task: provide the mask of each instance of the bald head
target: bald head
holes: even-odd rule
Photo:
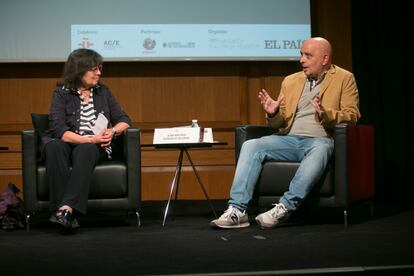
[[[321,50],[321,52],[329,56],[330,57],[332,57],[332,49],[331,45],[328,40],[325,39],[321,37],[314,37],[316,38],[312,38],[309,40],[316,42],[314,43],[318,44]]]
[[[315,37],[307,40],[303,42],[301,49],[301,57],[300,61],[302,66],[303,71],[307,77],[318,79],[324,72],[330,68],[332,60],[332,49],[330,43],[326,39],[319,37]]]
[[[303,45],[307,44],[308,47],[310,47],[321,54],[322,55],[327,56],[329,61],[328,63],[330,64],[332,59],[332,49],[331,45],[327,39],[320,37],[314,37],[307,40],[303,43]]]

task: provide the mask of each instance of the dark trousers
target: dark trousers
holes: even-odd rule
[[[50,207],[51,211],[57,211],[62,205],[67,205],[71,207],[79,213],[86,214],[88,195],[92,174],[97,163],[101,160],[106,158],[106,153],[99,145],[93,144],[77,144],[67,143],[57,139],[46,144],[45,149],[45,156],[46,172],[48,181],[50,202]]]

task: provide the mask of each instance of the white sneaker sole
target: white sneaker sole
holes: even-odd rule
[[[243,223],[235,225],[219,225],[213,222],[211,222],[210,225],[211,226],[215,228],[231,229],[232,228],[245,228],[250,226],[250,223],[248,222]]]
[[[255,220],[259,226],[263,229],[271,229],[276,227],[287,220],[288,220],[289,216],[288,214],[286,217],[279,219],[280,220],[276,223],[272,224],[265,223],[262,219],[261,221],[260,215],[256,217]]]
[[[261,229],[271,229],[276,227],[279,223],[275,224],[267,224],[260,220],[261,219],[256,218],[255,220],[258,225],[259,225]]]

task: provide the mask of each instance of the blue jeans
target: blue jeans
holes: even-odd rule
[[[251,200],[255,186],[262,169],[263,162],[268,160],[287,161],[301,161],[300,165],[289,185],[289,190],[285,192],[279,201],[289,210],[296,210],[303,201],[313,186],[319,179],[323,173],[329,161],[333,151],[333,139],[326,137],[310,137],[289,135],[285,136],[272,135],[246,141],[242,146],[230,194],[229,206],[230,205],[242,210],[246,210],[248,202]]]

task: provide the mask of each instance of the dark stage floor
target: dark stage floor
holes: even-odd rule
[[[373,218],[369,216],[368,208],[359,207],[351,212],[349,228],[344,228],[340,211],[316,211],[306,215],[294,217],[289,222],[278,228],[270,230],[261,230],[253,222],[251,227],[237,230],[215,230],[209,228],[209,222],[213,216],[206,202],[178,202],[168,218],[166,225],[162,227],[163,202],[144,202],[141,212],[142,218],[142,228],[136,229],[132,215],[126,222],[113,214],[92,215],[80,219],[81,227],[74,235],[62,235],[40,215],[30,231],[20,230],[8,232],[0,229],[0,275],[169,275],[173,274],[232,275],[313,275],[346,274],[376,275],[380,272],[391,275],[414,275],[414,206],[375,205]],[[219,214],[226,208],[224,202],[214,202]],[[249,218],[254,221],[254,213]]]

